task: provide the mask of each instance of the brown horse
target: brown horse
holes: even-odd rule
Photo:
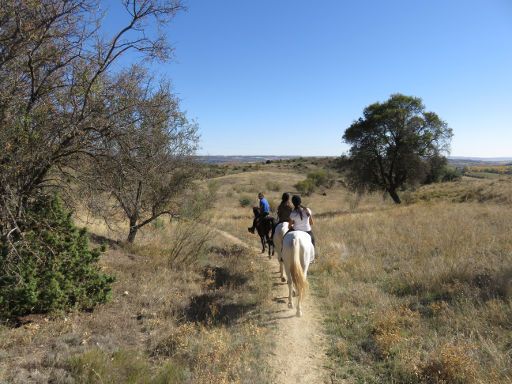
[[[271,234],[274,223],[274,218],[270,216],[265,216],[267,217],[260,218],[260,209],[257,207],[253,207],[254,218],[258,218],[256,222],[256,229],[260,238],[262,246],[262,253],[265,253],[267,243],[268,245],[268,253],[269,259],[274,253],[274,247],[273,242],[271,238]]]

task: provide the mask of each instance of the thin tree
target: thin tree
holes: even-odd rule
[[[179,0],[123,0],[126,16],[126,24],[110,36],[104,36],[101,31],[102,15],[98,10],[100,3],[94,0],[42,0],[38,1],[3,1],[0,10],[0,236],[9,239],[16,233],[20,233],[19,223],[31,199],[49,186],[55,185],[53,178],[58,170],[65,169],[73,156],[96,153],[98,142],[112,134],[112,123],[123,112],[104,102],[113,94],[105,86],[114,64],[128,51],[138,52],[141,59],[167,59],[171,50],[162,35],[148,32],[146,26],[151,20],[159,24],[169,22],[175,14],[183,8]]]
[[[161,84],[154,90],[151,85],[151,81],[143,69],[135,67],[119,76],[123,79],[114,81],[118,86],[115,99],[109,102],[124,105],[123,112],[116,123],[118,127],[112,131],[118,133],[103,140],[102,145],[98,150],[101,154],[92,156],[88,167],[78,167],[79,171],[85,179],[85,184],[93,191],[88,195],[97,196],[106,201],[113,201],[116,208],[122,212],[129,222],[128,242],[133,242],[139,229],[163,215],[173,215],[179,212],[177,200],[193,179],[197,177],[198,165],[192,157],[197,147],[198,140],[197,125],[189,121],[179,107],[179,101],[172,93],[168,84]]]

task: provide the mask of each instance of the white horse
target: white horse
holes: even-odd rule
[[[282,253],[283,239],[285,235],[289,229],[289,222],[282,222],[277,225],[275,229],[273,240],[274,244],[274,248],[277,252],[277,258],[279,263],[279,267],[280,277],[282,282],[286,282],[284,275],[284,268],[282,260]]]
[[[292,282],[295,287],[298,300],[297,303],[297,310],[296,314],[298,317],[302,316],[301,303],[305,295],[308,284],[306,279],[309,265],[315,256],[315,251],[309,234],[302,231],[293,231],[288,233],[283,237],[282,253],[281,253],[287,277],[289,290],[288,303],[288,308],[293,308],[292,297]]]

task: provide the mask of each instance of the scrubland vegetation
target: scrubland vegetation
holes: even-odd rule
[[[323,312],[328,345],[327,363],[333,383],[506,383],[512,381],[511,359],[512,333],[512,237],[512,182],[506,175],[496,180],[463,179],[455,182],[426,185],[403,194],[404,205],[398,206],[380,193],[354,194],[343,187],[342,177],[331,172],[331,185],[307,196],[303,202],[313,210],[319,260],[310,270],[311,294]],[[115,277],[110,301],[89,312],[55,312],[18,318],[18,323],[0,328],[0,381],[14,382],[155,383],[192,382],[272,382],[273,374],[265,363],[269,351],[285,347],[271,345],[272,333],[280,331],[267,324],[265,311],[272,296],[272,274],[250,249],[234,244],[215,230],[225,231],[249,245],[257,243],[256,237],[246,231],[252,220],[250,206],[261,189],[275,208],[283,191],[296,192],[294,186],[327,165],[301,159],[262,165],[257,172],[228,172],[183,205],[183,218],[160,219],[143,228],[134,245],[114,241],[126,234],[126,223],[121,220],[118,228],[80,212],[76,218],[79,225],[87,224],[95,244],[108,246],[100,258],[101,272]],[[240,206],[243,198],[250,200],[248,206]],[[307,172],[296,169],[298,161]]]
[[[251,382],[268,382],[271,374],[259,365],[263,351],[267,349],[267,331],[258,320],[270,293],[270,277],[260,264],[254,262],[250,249],[228,243],[222,237],[209,235],[207,244],[201,228],[190,231],[186,223],[178,222],[162,223],[142,231],[140,241],[133,245],[111,245],[100,260],[101,269],[117,278],[113,286],[112,300],[89,313],[79,312],[58,312],[22,317],[16,326],[0,327],[0,382],[34,383],[179,383],[184,382],[205,383],[240,382],[242,377]],[[89,224],[92,232],[101,236],[113,235],[111,231],[100,222],[94,222]],[[179,247],[179,257],[194,252],[194,263],[175,262],[176,247]],[[182,238],[184,231],[187,235],[185,243]]]
[[[353,212],[318,221],[319,241],[324,256],[315,272],[316,282],[328,312],[326,326],[332,338],[330,353],[336,382],[417,383],[504,383],[512,381],[511,341],[512,309],[512,241],[510,235],[512,227],[512,205],[507,197],[512,191],[510,181],[483,183],[465,180],[457,183],[448,183],[424,187],[413,193],[411,201],[418,202],[403,207],[390,209],[384,204],[377,204],[369,211],[354,207]]]

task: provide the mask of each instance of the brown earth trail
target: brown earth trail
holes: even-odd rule
[[[266,323],[274,329],[273,351],[268,354],[268,363],[275,375],[270,381],[277,384],[300,383],[329,383],[329,372],[326,366],[326,349],[327,342],[321,326],[322,320],[321,312],[314,300],[311,290],[307,292],[303,305],[303,316],[299,318],[295,314],[295,308],[290,310],[287,306],[288,287],[286,283],[281,283],[278,271],[279,267],[275,255],[270,261],[265,254],[258,259],[268,264],[268,268],[273,277],[273,297],[272,302],[266,313]],[[246,243],[238,238],[224,231],[218,230],[220,234],[234,243],[248,247]],[[255,247],[249,247],[259,253],[261,251]],[[294,297],[294,306],[296,302]]]

